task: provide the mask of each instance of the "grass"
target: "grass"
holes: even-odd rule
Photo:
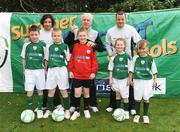
[[[108,102],[108,98],[98,98],[100,113],[92,113],[92,118],[88,119],[85,119],[83,113],[81,115],[77,120],[73,121],[66,120],[58,123],[53,121],[51,118],[47,119],[42,119],[33,121],[33,122],[29,124],[25,124],[21,122],[20,117],[21,112],[25,109],[26,98],[25,94],[7,93],[0,93],[0,132],[51,132],[77,132],[75,131],[82,132],[115,132],[119,131],[126,132],[153,132],[151,131],[158,132],[176,132],[180,131],[180,124],[179,126],[180,120],[180,99],[174,98],[152,98],[150,105],[150,116],[151,124],[147,125],[143,124],[142,121],[138,124],[134,124],[132,121],[132,116],[130,119],[123,122],[117,122],[112,118],[111,113],[104,112]]]

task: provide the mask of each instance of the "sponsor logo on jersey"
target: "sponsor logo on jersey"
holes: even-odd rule
[[[59,49],[56,47],[54,50],[57,52]]]
[[[37,50],[37,46],[33,46],[33,50]]]
[[[89,50],[87,50],[86,53],[89,54],[92,52]]]
[[[145,63],[145,61],[143,60],[141,60],[141,64],[144,65]]]
[[[119,58],[119,61],[123,61],[123,58]]]

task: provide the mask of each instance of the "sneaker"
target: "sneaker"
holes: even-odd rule
[[[108,112],[112,112],[113,110],[113,108],[111,107],[107,107],[106,110]]]
[[[41,110],[37,110],[37,119],[39,119],[43,118],[43,111]]]
[[[135,115],[134,119],[133,120],[134,123],[139,123],[140,115]]]
[[[52,113],[50,110],[46,110],[45,115],[44,113],[43,118],[48,118]]]
[[[75,111],[71,117],[70,120],[76,120],[79,116],[80,118],[80,113],[76,111]]]
[[[125,119],[129,119],[129,112],[127,111],[125,111]]]
[[[59,105],[58,105],[54,108],[56,109],[60,109],[64,110],[63,106],[61,104]]]
[[[69,110],[71,114],[72,113],[75,111],[75,107],[71,106]]]
[[[97,112],[99,112],[98,108],[94,106],[90,106],[90,107],[92,110],[92,111],[96,113]]]
[[[89,110],[84,110],[84,112],[85,118],[89,119],[91,116]]]
[[[135,115],[136,114],[136,110],[132,109],[133,110],[130,110],[131,115]]]
[[[145,124],[149,124],[150,122],[149,117],[147,116],[143,116],[143,121]]]
[[[65,110],[65,119],[70,119],[70,111],[69,110]]]

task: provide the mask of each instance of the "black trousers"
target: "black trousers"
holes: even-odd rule
[[[129,105],[128,109],[131,110],[131,109],[135,109],[134,93],[134,90],[132,86],[130,86],[129,89]],[[110,102],[108,106],[109,107],[114,108],[115,110],[116,106],[116,94],[111,88],[110,95]]]
[[[90,97],[89,102],[90,106],[92,106],[96,107],[97,105],[96,90],[95,80],[93,80],[93,83],[91,87],[90,88]],[[72,79],[70,79],[70,88],[71,86],[70,93],[70,106],[75,106],[74,99],[75,101],[74,96],[74,87],[72,81]]]
[[[55,91],[54,98],[54,105],[55,107],[61,104],[60,91],[58,87],[57,86]],[[47,103],[48,91],[49,90],[43,90],[43,107],[46,107]]]

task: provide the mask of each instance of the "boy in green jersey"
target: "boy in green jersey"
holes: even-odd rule
[[[148,53],[148,42],[145,40],[140,40],[137,44],[138,56],[134,56],[130,70],[131,74],[131,77],[133,77],[134,92],[134,96],[135,102],[136,112],[137,112],[132,122],[139,123],[140,115],[140,104],[142,99],[144,102],[143,111],[144,109],[143,117],[143,121],[145,124],[149,124],[150,123],[148,115],[149,103],[149,99],[152,97],[153,93],[153,86],[154,88],[156,84],[157,68],[154,60]],[[131,83],[132,85],[132,82]]]
[[[128,105],[129,89],[129,83],[130,85],[129,76],[129,71],[130,57],[126,52],[125,54],[126,41],[122,38],[118,38],[115,43],[115,48],[117,52],[117,54],[111,58],[108,67],[109,72],[110,70],[109,77],[109,83],[112,89],[112,90],[116,92],[116,96],[117,108],[121,108],[121,99],[123,100],[124,108],[126,116],[126,119],[129,119]]]
[[[48,89],[48,90],[47,109],[44,115],[44,118],[48,118],[51,113],[53,109],[53,101],[55,90],[58,84],[59,89],[63,98],[63,102],[65,111],[65,118],[68,119],[70,118],[69,105],[69,99],[67,90],[69,87],[68,77],[67,64],[68,60],[69,62],[69,57],[70,55],[68,46],[66,44],[62,43],[62,33],[60,29],[56,28],[54,28],[52,32],[52,34],[53,44],[47,46],[46,51],[46,60],[48,68],[47,78],[46,85],[46,89]]]
[[[29,30],[30,42],[23,45],[23,50],[22,48],[21,56],[23,59],[23,64],[25,71],[25,89],[27,92],[27,109],[32,109],[32,98],[34,90],[35,85],[36,86],[38,93],[38,103],[37,118],[39,119],[43,117],[42,104],[43,94],[42,90],[46,89],[45,88],[45,71],[44,64],[45,46],[46,44],[38,39],[40,35],[38,27],[34,25],[32,25]]]

